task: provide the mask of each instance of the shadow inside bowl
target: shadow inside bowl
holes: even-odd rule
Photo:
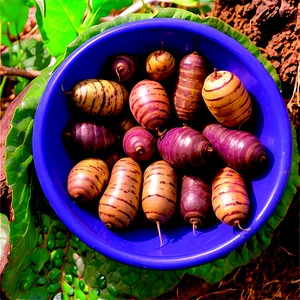
[[[257,137],[259,138],[260,137],[262,133],[262,129],[264,125],[264,116],[262,107],[260,103],[253,93],[252,92],[248,90],[252,103],[252,112],[250,117],[248,121],[243,124],[242,123],[241,130],[247,131],[253,134]]]

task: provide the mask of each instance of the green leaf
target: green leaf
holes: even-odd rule
[[[21,93],[29,83],[30,81],[29,79],[22,77],[17,76],[16,79],[16,83],[14,87],[13,86],[13,91],[15,95],[17,95]]]
[[[40,12],[42,17],[44,18],[45,14],[45,5],[44,0],[36,0],[36,3],[39,8]]]
[[[9,242],[9,237],[10,233],[9,222],[7,216],[1,213],[0,214],[0,225],[1,223],[0,229],[0,233],[1,249],[3,249],[5,245]],[[1,250],[1,254],[3,253]]]
[[[51,61],[51,57],[48,51],[43,42],[39,41],[35,39],[31,38],[32,39],[26,39],[21,42],[20,49],[18,49],[18,44],[16,50],[13,47],[13,51],[19,51],[20,51],[21,54],[20,59],[20,67],[24,69],[31,70],[41,70],[47,67]]]
[[[40,207],[33,212],[35,228],[34,229],[37,240],[35,247],[31,254],[27,256],[26,264],[20,275],[15,277],[11,286],[15,286],[14,293],[8,293],[7,284],[5,281],[3,287],[7,296],[11,299],[52,299],[57,293],[61,293],[63,297],[68,298],[73,297],[81,299],[103,299],[115,299],[127,297],[133,297],[139,299],[145,299],[151,297],[156,297],[171,288],[180,281],[180,276],[175,272],[167,272],[151,271],[135,268],[109,259],[90,248],[81,241],[74,235],[69,233],[50,207],[45,210],[45,204],[42,198],[31,198]]]
[[[7,263],[8,261],[9,252],[10,246],[10,229],[9,222],[7,216],[1,213],[0,214],[0,263],[0,273],[2,273],[3,269]]]
[[[43,41],[48,49],[51,55],[56,57],[63,53],[66,46],[75,39],[80,31],[81,22],[83,18],[86,9],[86,5],[85,0],[68,0],[64,1],[56,0],[45,0],[44,2],[45,8],[44,18],[39,6],[37,9],[36,18]]]
[[[26,22],[28,17],[29,8],[26,1],[22,0],[10,0],[9,3],[5,0],[0,0],[0,19],[2,23],[2,30],[1,34],[2,38],[2,44],[9,46],[11,43],[8,37],[7,33],[8,29],[10,34],[15,38],[21,33]]]
[[[7,296],[11,299],[16,298],[16,281],[19,280],[19,276],[28,266],[28,260],[33,251],[36,246],[36,237],[34,229],[34,221],[32,217],[30,206],[31,192],[31,178],[29,168],[32,162],[32,150],[31,146],[33,122],[35,111],[39,100],[50,76],[56,65],[54,65],[43,70],[40,76],[34,80],[20,105],[16,109],[11,123],[11,127],[6,140],[6,148],[4,164],[8,185],[11,187],[13,196],[12,200],[12,204],[15,214],[15,221],[10,223],[10,235],[11,251],[9,263],[6,268],[2,282],[3,287]]]
[[[118,17],[110,21],[105,22],[100,24],[101,25],[96,25],[90,28],[77,37],[74,41],[67,46],[64,56],[66,57],[69,55],[77,48],[92,37],[110,28],[129,22],[137,21],[151,18],[154,16],[151,14],[133,14],[131,15],[130,15]]]
[[[173,3],[181,6],[190,7],[194,7],[200,5],[198,4],[203,4],[202,2],[208,3],[206,2],[208,1],[194,0],[176,0],[171,2],[173,2]]]
[[[83,30],[87,29],[92,26],[99,23],[99,19],[103,17],[108,16],[112,10],[119,10],[125,7],[126,7],[130,6],[133,2],[133,0],[93,0],[95,1],[91,1],[91,6],[85,19],[82,25]]]
[[[99,23],[99,18],[106,16],[114,9],[120,9],[132,3],[132,1],[128,0],[121,1],[115,0],[101,0],[91,1],[91,8],[88,0],[67,0],[63,1],[57,0],[44,0],[44,6],[38,6],[36,17],[40,32],[46,46],[51,54],[56,57],[63,53],[67,45],[73,41],[78,35],[93,25]],[[44,15],[42,10],[45,7]]]
[[[45,289],[41,287],[35,287],[31,289],[29,295],[28,299],[40,300],[44,300],[48,298],[49,295]]]
[[[12,44],[11,51],[4,53],[1,57],[3,65],[10,67],[19,67],[20,69],[33,70],[41,70],[47,67],[51,61],[51,57],[48,51],[43,42],[31,38],[29,39],[25,39],[20,42],[16,42]],[[16,83],[13,89],[14,93],[17,95],[26,87],[30,80],[22,77],[16,77]]]

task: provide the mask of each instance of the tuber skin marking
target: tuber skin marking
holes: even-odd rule
[[[143,211],[148,219],[156,223],[158,231],[160,243],[160,248],[162,245],[162,238],[160,230],[160,224],[166,223],[173,215],[175,211],[177,200],[177,189],[178,179],[176,171],[166,162],[163,160],[158,160],[149,165],[144,172],[143,178],[142,197],[142,207]]]
[[[168,78],[176,71],[176,62],[174,56],[169,52],[163,49],[164,44],[162,42],[162,49],[158,50],[155,51],[149,54],[146,60],[146,71],[150,77],[154,80],[158,80],[158,81],[167,79]]]
[[[135,126],[126,132],[123,138],[123,149],[126,154],[127,155],[136,161],[146,161],[152,158],[156,150],[156,140],[154,136],[147,130],[141,126]]]
[[[180,202],[180,211],[185,221],[189,222],[192,225],[194,237],[195,235],[195,230],[198,225],[202,225],[212,211],[212,206],[211,199],[212,193],[211,188],[212,190],[211,184],[208,180],[203,178],[197,174],[187,174],[182,177],[181,191]]]
[[[115,78],[118,82],[121,82],[129,80],[133,76],[137,69],[137,61],[134,56],[126,54],[120,54],[113,58],[112,61],[111,68]]]
[[[167,131],[162,135],[158,138],[157,145],[158,151],[162,158],[172,166],[176,168],[183,169],[194,169],[200,167],[209,161],[209,159],[213,152],[213,150],[207,138],[202,134],[198,131],[194,129],[187,126],[182,127],[175,127]]]
[[[103,160],[94,158],[87,158],[79,162],[73,167],[69,173],[67,181],[67,187],[69,195],[76,201],[90,201],[95,199],[100,196],[106,187],[109,179],[110,173],[109,169],[107,165]]]
[[[246,229],[242,228],[240,223],[246,219],[248,215],[249,211],[250,204],[245,181],[242,175],[233,169],[227,166],[220,169],[215,176],[212,183],[212,206],[216,216],[220,221],[231,226],[237,226],[243,230],[249,231],[251,229]]]
[[[68,127],[64,132],[64,136],[67,142],[75,146],[76,150],[81,152],[89,156],[93,156],[103,153],[113,146],[118,142],[119,138],[117,134],[114,129],[106,125],[102,125],[92,122],[88,121],[86,122],[76,122],[70,123]]]
[[[208,109],[218,122],[228,127],[235,127],[240,128],[250,117],[252,113],[252,102],[250,96],[239,78],[234,74],[228,71],[218,71],[215,69],[205,80],[202,90],[202,95]]]
[[[142,182],[142,172],[139,164],[129,157],[125,157],[118,160],[115,164],[111,172],[111,176],[108,185],[100,199],[98,209],[99,217],[106,227],[112,230],[115,229],[123,229],[130,225],[134,220],[140,205],[140,197]]]
[[[165,126],[170,116],[170,103],[168,95],[163,86],[159,83],[153,80],[146,79],[137,83],[132,89],[129,96],[129,103],[130,109],[133,115],[139,124],[143,127],[150,130],[156,130],[160,128]]]
[[[205,137],[209,140],[214,150],[218,155],[227,165],[236,170],[242,172],[249,172],[253,170],[259,171],[263,169],[267,162],[267,156],[264,145],[261,142],[256,136],[249,132],[236,129],[231,129],[217,123],[212,123],[207,125],[206,125],[202,132]]]
[[[110,80],[98,79],[88,79],[80,82],[75,85],[73,89],[73,93],[71,97],[72,101],[75,103],[76,107],[85,112],[95,116],[100,116],[104,117],[113,116],[119,115],[122,111],[124,106],[128,103],[128,99],[129,95],[127,90],[123,85],[116,82]]]
[[[173,99],[174,109],[176,118],[185,122],[194,121],[198,116],[199,118],[199,113],[203,104],[202,93],[202,89],[205,79],[208,74],[208,68],[206,60],[195,51],[192,53],[184,56],[180,62],[178,74],[177,81],[175,88]]]

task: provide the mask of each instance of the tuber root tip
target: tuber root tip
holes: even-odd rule
[[[214,74],[214,78],[217,78],[218,76],[217,69],[215,67],[213,72]]]
[[[234,222],[234,225],[238,226],[238,227],[240,230],[249,232],[251,229],[252,228],[245,228],[241,227],[240,222],[239,220],[238,220]]]
[[[197,225],[196,224],[192,224],[192,228],[194,237],[196,237],[196,231]]]
[[[61,89],[64,94],[67,95],[73,95],[74,93],[74,91],[70,90],[72,91],[65,91],[64,89],[63,82],[61,85]]]
[[[74,200],[78,201],[82,200],[82,195],[78,193],[73,196]]]
[[[167,133],[167,128],[166,128],[162,131],[158,128],[156,128],[158,136],[161,137],[164,135],[165,135],[166,131]]]
[[[145,149],[141,146],[137,146],[139,147],[136,147],[135,151],[138,156],[144,155],[145,151]]]
[[[162,237],[160,227],[160,222],[158,221],[156,221],[157,228],[160,242],[160,246],[161,248],[163,244],[162,240]]]
[[[190,128],[189,124],[188,124],[184,122],[182,123],[182,127],[186,128]]]
[[[201,220],[198,218],[191,218],[189,221],[190,224],[192,224],[193,235],[196,236],[196,232],[197,226],[200,222],[200,226],[201,224]]]
[[[72,136],[72,135],[71,131],[65,131],[64,133],[63,131],[63,136],[66,138],[71,138]]]
[[[108,222],[109,223],[105,223],[105,227],[109,229],[112,229],[113,228],[112,224]]]
[[[204,156],[207,158],[209,158],[213,155],[214,151],[214,150],[209,144],[205,149]]]
[[[72,91],[64,91],[64,94],[67,95],[74,95],[74,92]]]
[[[266,162],[266,157],[267,156],[263,155],[259,158],[259,163],[262,164]]]
[[[211,78],[212,81],[217,80],[217,79],[222,77],[223,76],[219,73],[218,72],[216,68],[215,67],[212,75]]]

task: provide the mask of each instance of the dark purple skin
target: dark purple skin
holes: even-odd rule
[[[162,158],[172,166],[176,168],[183,169],[191,169],[198,168],[205,164],[209,159],[213,151],[212,147],[206,137],[205,137],[198,131],[187,126],[182,127],[175,127],[167,131],[160,136],[158,140],[157,145],[158,151]]]
[[[189,222],[193,227],[193,232],[197,226],[202,224],[212,211],[212,203],[211,199],[212,193],[212,188],[211,183],[207,180],[202,179],[200,176],[192,174],[187,174],[182,177],[182,183],[180,201],[180,211],[185,221]]]
[[[125,134],[123,138],[123,149],[126,154],[130,157],[136,161],[144,161],[148,160],[153,157],[156,150],[156,140],[154,136],[150,132],[144,128],[140,126],[136,126],[129,129]]]
[[[265,165],[267,158],[266,152],[264,146],[256,136],[249,132],[235,129],[229,129],[218,123],[207,124],[202,133],[210,142],[214,150],[218,155],[229,167],[242,172],[249,170],[253,170],[261,168]]]
[[[88,155],[92,155],[100,153],[103,153],[117,143],[119,138],[114,129],[110,127],[105,125],[101,125],[91,122],[77,122],[70,124],[70,126],[64,133],[65,137],[67,137],[76,148],[75,149],[83,152]]]
[[[116,79],[120,82],[126,81],[130,79],[133,75],[135,72],[137,68],[137,62],[135,58],[133,56],[125,54],[123,54],[115,57],[113,60],[111,67],[114,74],[115,79]]]

